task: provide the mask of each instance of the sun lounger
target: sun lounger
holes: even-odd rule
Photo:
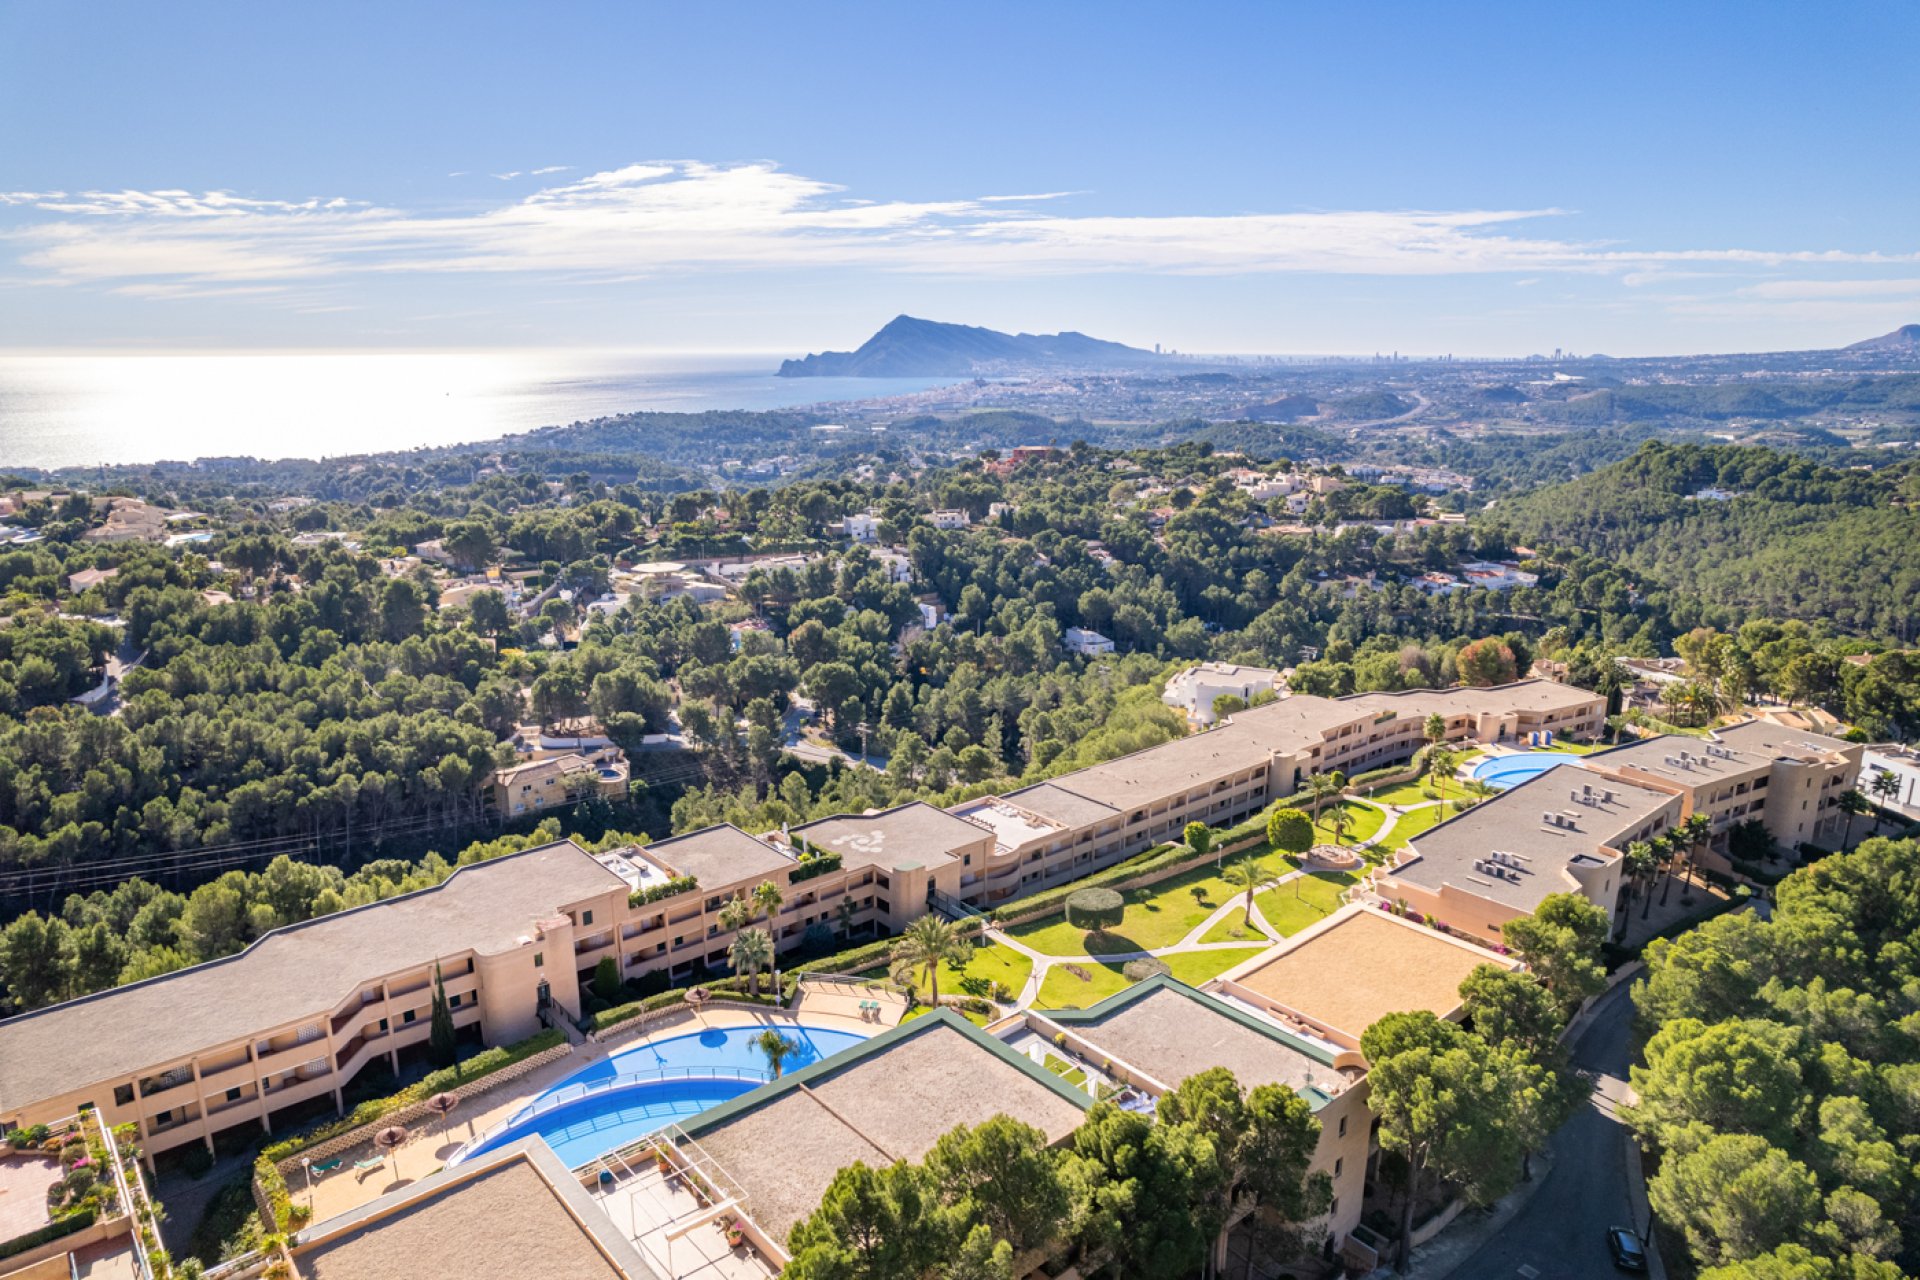
[[[311,1167],[311,1172],[317,1176],[322,1176],[342,1167],[344,1163],[344,1158],[336,1158],[329,1161],[315,1164]]]

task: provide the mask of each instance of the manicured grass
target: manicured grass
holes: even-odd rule
[[[1561,752],[1579,755],[1584,755],[1607,749],[1607,743],[1578,743],[1568,740],[1556,739],[1552,746],[1526,749],[1553,752]]]
[[[1338,909],[1340,892],[1359,881],[1355,874],[1340,872],[1313,872],[1256,895],[1256,905],[1268,923],[1284,936],[1290,936],[1310,926]]]
[[[1113,929],[1090,935],[1068,924],[1062,912],[1011,927],[1007,933],[1038,952],[1054,956],[1105,955],[1160,949],[1174,945],[1205,921],[1214,910],[1237,892],[1208,863],[1159,884],[1123,893],[1127,905],[1121,923]],[[1234,862],[1251,856],[1264,877],[1278,876],[1285,868],[1282,856],[1263,845],[1235,858]]]
[[[1068,971],[1068,965],[1057,964],[1049,968],[1035,1005],[1042,1008],[1088,1007],[1132,985],[1123,972],[1123,962],[1103,961],[1077,961],[1073,965],[1089,974],[1085,981]],[[1163,957],[1174,978],[1196,987],[1263,950],[1262,945],[1180,953]]]
[[[1266,949],[1263,945],[1240,948],[1222,948],[1215,950],[1186,952],[1164,957],[1174,977],[1187,985],[1197,987]]]
[[[1088,979],[1083,981],[1068,970],[1068,965],[1056,964],[1048,970],[1035,1003],[1042,1008],[1088,1007],[1130,985],[1118,963],[1079,961],[1074,965],[1088,974]]]
[[[1378,809],[1351,801],[1341,801],[1338,807],[1345,810],[1348,820],[1344,833],[1337,842],[1331,818],[1337,807],[1333,804],[1324,804],[1319,820],[1315,823],[1316,837],[1320,842],[1355,844],[1370,838],[1379,830],[1384,821],[1384,814]]]
[[[959,1014],[975,1024],[983,1027],[987,1025],[989,1019],[984,1015],[950,1006],[944,1006]],[[916,1006],[903,1017],[902,1022],[909,1021],[932,1012],[932,1006],[922,1004]]]
[[[1066,1083],[1075,1087],[1084,1087],[1087,1077],[1085,1070],[1054,1054],[1047,1054],[1044,1064],[1047,1070],[1058,1076]]]
[[[1271,940],[1256,926],[1248,923],[1237,907],[1234,913],[1224,918],[1205,934],[1199,941],[1210,943],[1235,942],[1240,941],[1254,943]]]
[[[1452,816],[1450,806],[1439,802],[1402,813],[1398,818],[1392,831],[1379,842],[1376,848],[1391,849],[1401,849],[1413,838],[1437,825],[1446,816]]]
[[[970,960],[965,966],[956,966],[949,962],[942,965],[940,976],[940,991],[943,996],[961,994],[990,999],[992,984],[996,982],[1004,984],[1012,998],[1017,998],[1032,971],[1032,961],[1018,952],[996,943],[975,947]],[[915,972],[915,987],[918,998],[924,1004],[932,1000],[924,969]],[[879,966],[858,976],[885,978],[889,971],[887,966]]]
[[[1371,792],[1367,798],[1382,804],[1397,806],[1417,805],[1425,802],[1426,798],[1422,793],[1423,788],[1429,788],[1430,784],[1424,775],[1420,779],[1387,787]]]

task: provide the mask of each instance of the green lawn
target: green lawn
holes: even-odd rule
[[[1058,1076],[1066,1083],[1075,1087],[1084,1087],[1087,1077],[1085,1070],[1065,1059],[1050,1053],[1045,1057],[1045,1066],[1047,1070]]]
[[[1073,965],[1089,974],[1085,981],[1070,972],[1067,965],[1057,964],[1049,968],[1035,1005],[1045,1008],[1088,1007],[1132,985],[1122,970],[1122,962],[1102,961],[1081,961]],[[1263,950],[1260,945],[1174,954],[1164,958],[1175,978],[1191,986],[1198,986]]]
[[[975,947],[970,960],[963,968],[949,963],[943,964],[940,976],[940,987],[942,996],[963,994],[990,999],[993,982],[1003,983],[1011,996],[1017,998],[1032,971],[1032,961],[1022,954],[1000,944],[994,943]],[[918,998],[924,1003],[932,998],[923,970],[915,974]],[[887,970],[883,967],[873,971],[873,976],[885,977]]]
[[[1579,755],[1589,754],[1609,748],[1606,743],[1580,743],[1565,739],[1556,739],[1552,746],[1526,749],[1553,752],[1562,752]]]
[[[1424,775],[1420,779],[1383,788],[1370,792],[1368,798],[1383,804],[1398,806],[1417,805],[1425,802],[1426,798],[1422,793],[1423,788],[1429,788],[1428,778]]]
[[[1044,954],[1057,956],[1104,955],[1161,949],[1176,944],[1206,920],[1213,911],[1238,891],[1216,872],[1212,863],[1205,863],[1181,875],[1146,888],[1125,891],[1126,912],[1117,928],[1090,935],[1068,924],[1062,912],[1010,927],[1007,932],[1025,945]],[[1263,844],[1234,859],[1252,857],[1263,876],[1271,878],[1286,869],[1282,857]]]
[[[1224,918],[1205,934],[1199,941],[1209,943],[1242,942],[1256,943],[1270,940],[1263,931],[1245,921],[1240,910],[1237,906],[1232,914]]]
[[[975,1024],[983,1027],[987,1025],[988,1020],[986,1016],[951,1006],[946,1006]],[[901,1022],[909,1021],[932,1012],[932,1006],[922,1004],[917,1006],[906,1014]]]
[[[1336,842],[1332,819],[1336,806],[1332,804],[1324,805],[1319,819],[1315,824],[1317,840],[1323,843],[1335,843],[1356,844],[1372,837],[1384,823],[1384,814],[1378,809],[1351,801],[1341,801],[1339,807],[1347,811],[1348,823],[1343,836]]]
[[[1269,924],[1284,936],[1290,936],[1308,927],[1333,912],[1339,905],[1339,893],[1359,881],[1357,875],[1341,872],[1313,872],[1256,895],[1256,905]]]
[[[1376,847],[1386,849],[1398,849],[1403,847],[1413,838],[1437,825],[1443,817],[1451,815],[1451,808],[1447,804],[1436,803],[1402,813],[1398,818],[1393,829]]]

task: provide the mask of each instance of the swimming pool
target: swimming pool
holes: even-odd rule
[[[566,1165],[572,1168],[751,1090],[772,1077],[764,1056],[752,1042],[767,1028],[753,1025],[707,1030],[634,1046],[581,1070],[542,1093],[502,1123],[471,1142],[448,1161],[453,1164],[536,1133],[542,1136]],[[861,1034],[803,1026],[783,1026],[780,1031],[801,1048],[783,1062],[783,1071],[792,1071],[866,1040]]]
[[[1477,762],[1468,769],[1469,776],[1503,791],[1525,782],[1559,765],[1572,765],[1583,768],[1581,756],[1562,752],[1528,752],[1524,753],[1488,757]]]

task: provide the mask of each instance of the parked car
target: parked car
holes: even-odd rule
[[[1607,1242],[1614,1264],[1618,1269],[1635,1272],[1646,1272],[1648,1268],[1647,1254],[1636,1233],[1630,1228],[1615,1226],[1608,1229]]]

